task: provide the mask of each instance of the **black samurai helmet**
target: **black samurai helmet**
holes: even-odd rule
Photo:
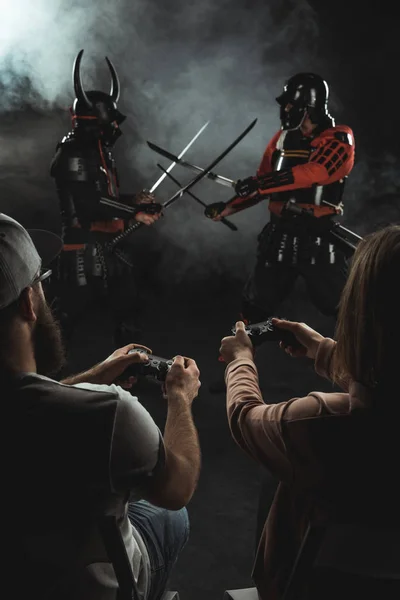
[[[72,109],[72,113],[75,125],[80,130],[85,130],[95,132],[107,142],[111,143],[122,134],[118,126],[127,118],[117,109],[117,104],[120,94],[120,85],[118,76],[115,67],[107,57],[105,58],[111,74],[111,85],[109,94],[99,91],[85,91],[82,84],[80,69],[81,61],[84,50],[80,50],[75,60],[73,68],[73,83],[76,97]]]
[[[334,126],[334,120],[328,112],[328,106],[329,90],[327,82],[318,75],[311,73],[300,73],[291,77],[286,83],[282,94],[276,98],[281,107],[280,114],[282,129],[287,130],[292,130],[300,127],[306,115],[310,118],[311,122],[322,125],[330,126]]]

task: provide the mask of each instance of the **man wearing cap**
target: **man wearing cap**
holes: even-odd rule
[[[190,408],[200,386],[198,368],[193,360],[177,356],[166,380],[165,391],[168,403],[168,414],[163,437],[150,415],[136,397],[112,382],[122,378],[127,365],[147,359],[128,351],[139,346],[131,344],[117,350],[104,361],[85,372],[60,382],[50,379],[49,374],[58,372],[64,359],[60,330],[45,299],[41,283],[51,272],[45,269],[61,249],[62,241],[52,233],[38,230],[29,232],[13,219],[0,213],[0,382],[2,393],[2,414],[6,452],[2,452],[3,508],[2,534],[8,572],[17,574],[10,581],[10,598],[41,597],[50,600],[115,600],[122,597],[120,562],[114,560],[116,548],[126,561],[135,600],[158,600],[165,590],[169,574],[188,538],[188,517],[185,507],[195,490],[200,468],[200,452],[197,434]],[[105,515],[116,525],[117,541],[110,545],[104,529]],[[130,388],[133,382],[129,379],[123,387]],[[122,539],[123,553],[117,544]]]

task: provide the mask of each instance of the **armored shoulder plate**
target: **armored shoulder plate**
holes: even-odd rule
[[[56,152],[51,164],[51,168],[50,172],[53,177],[59,180],[65,181],[84,182],[91,180],[90,174],[91,170],[90,165],[90,158],[75,138],[69,134],[57,145]]]
[[[353,141],[352,138],[349,133],[341,131],[337,131],[339,132],[335,132],[334,137],[338,140],[349,145],[353,145]]]

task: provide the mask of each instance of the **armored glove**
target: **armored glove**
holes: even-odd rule
[[[249,177],[243,180],[238,180],[236,184],[235,189],[236,194],[240,197],[246,197],[253,193],[258,191],[259,187],[258,181],[256,177]]]

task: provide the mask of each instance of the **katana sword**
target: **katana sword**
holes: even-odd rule
[[[172,175],[166,171],[163,166],[158,163],[157,162],[157,166],[173,181],[177,184],[180,189],[182,186],[178,180]],[[233,231],[237,231],[238,229],[236,225],[235,225],[230,221],[224,217],[218,222],[220,222],[225,225]],[[186,193],[202,206],[206,208],[207,204],[205,203],[196,196],[189,190]]]
[[[168,167],[167,172],[162,175],[155,183],[149,191],[152,194],[160,184],[165,178],[175,165],[179,162],[182,157],[197,139],[205,129],[209,125],[210,121],[207,121],[202,127],[182,151],[178,157],[173,156],[171,165]]]
[[[147,143],[150,149],[164,157],[170,160],[172,160],[174,165],[178,164],[191,170],[200,173],[201,173],[205,170],[203,168],[193,164],[181,159],[181,156],[176,156],[168,151],[148,141]],[[210,172],[205,176],[209,179],[219,184],[232,188],[234,188],[237,182],[212,172]]]

